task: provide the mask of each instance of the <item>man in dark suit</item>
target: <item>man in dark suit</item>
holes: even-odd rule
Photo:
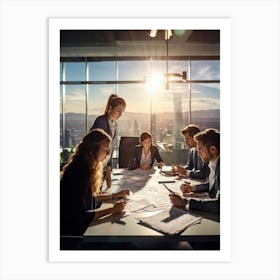
[[[184,196],[183,197],[177,194],[170,194],[170,199],[172,203],[177,206],[183,206],[190,210],[194,210],[205,211],[215,213],[220,213],[220,134],[217,130],[213,129],[207,129],[202,132],[195,135],[194,138],[197,144],[197,149],[200,156],[203,162],[209,162],[210,173],[208,182],[204,184],[193,186],[182,186],[181,188]],[[206,192],[209,194],[209,198],[206,199],[191,197],[200,192]]]
[[[199,127],[193,124],[191,124],[182,129],[181,132],[183,136],[184,136],[186,145],[189,147],[188,156],[188,161],[186,166],[185,167],[178,165],[173,166],[173,170],[174,174],[175,172],[182,176],[184,176],[195,179],[207,179],[209,175],[210,171],[207,162],[202,162],[201,158],[200,158],[196,149],[196,143],[194,139],[195,135],[200,132],[200,131]]]

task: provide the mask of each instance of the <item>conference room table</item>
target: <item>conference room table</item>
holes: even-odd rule
[[[218,250],[220,243],[220,226],[219,215],[202,212],[181,210],[201,218],[198,221],[187,227],[177,234],[170,235],[147,225],[141,222],[141,218],[149,217],[164,210],[173,208],[169,196],[170,191],[165,186],[176,193],[181,194],[180,185],[186,181],[194,185],[201,184],[201,181],[183,178],[181,177],[164,173],[159,168],[153,168],[148,170],[134,169],[136,170],[118,169],[113,169],[112,174],[112,185],[108,192],[114,193],[124,189],[130,189],[130,194],[126,200],[126,207],[123,213],[108,216],[91,223],[83,235],[83,241],[88,247],[104,249],[142,250],[168,250],[172,250],[180,248],[187,249],[194,249],[190,244],[199,244],[198,248],[208,248]],[[113,205],[117,200],[111,200],[101,203],[103,208]]]

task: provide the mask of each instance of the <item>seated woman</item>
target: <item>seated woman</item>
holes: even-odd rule
[[[154,162],[154,159],[156,159],[158,163],[158,167],[161,168],[164,164],[162,159],[157,148],[157,147],[152,144],[152,138],[151,134],[147,132],[143,132],[140,137],[140,145],[136,145],[135,148],[134,153],[134,157],[131,164],[130,165],[130,169],[134,169],[139,168],[146,170],[152,167]]]
[[[107,133],[100,129],[93,129],[84,137],[82,141],[77,147],[74,153],[70,158],[68,162],[64,167],[61,173],[60,186],[60,235],[72,235],[79,236],[83,234],[93,219],[94,221],[106,215],[122,212],[125,206],[125,201],[118,201],[111,207],[103,209],[97,209],[103,200],[123,198],[129,194],[129,190],[123,190],[114,194],[100,192],[103,175],[103,168],[109,158],[110,152],[111,138]]]

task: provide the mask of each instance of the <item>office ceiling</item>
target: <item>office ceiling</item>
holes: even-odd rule
[[[151,57],[155,59],[166,57],[168,48],[168,56],[172,59],[183,59],[189,56],[195,56],[211,57],[216,58],[220,56],[220,30],[172,30],[173,35],[168,41],[164,39],[164,30],[158,30],[157,36],[153,38],[149,36],[151,30],[61,30],[60,35],[60,54],[61,58],[86,57],[94,59],[115,58],[121,59],[132,58],[146,59]]]

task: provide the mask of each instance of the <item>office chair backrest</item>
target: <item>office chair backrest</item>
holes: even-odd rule
[[[119,150],[119,168],[128,168],[131,163],[132,160],[134,155],[134,147],[139,144],[139,137],[121,137],[120,141]]]

